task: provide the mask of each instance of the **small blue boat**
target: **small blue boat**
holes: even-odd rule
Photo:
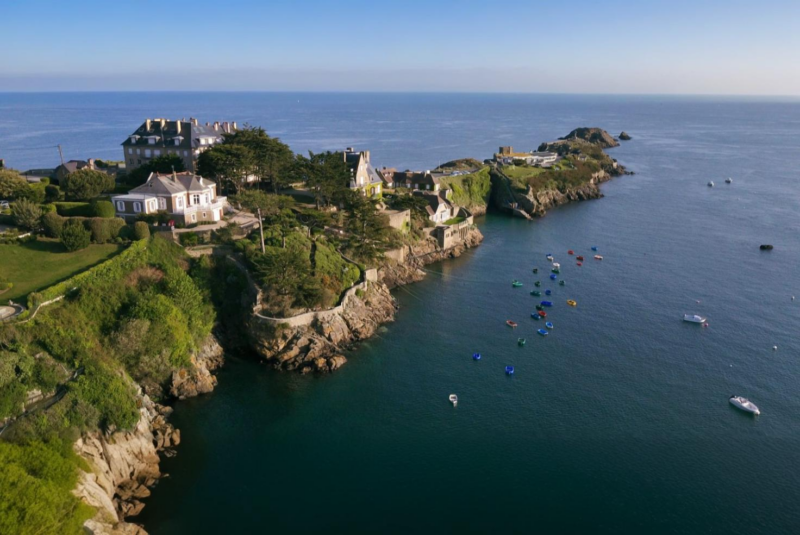
[[[538,321],[540,319],[540,315],[539,317],[538,312],[533,312],[532,314],[531,312],[531,317],[536,320]]]
[[[547,330],[543,329],[540,329],[536,332],[542,336],[546,336],[549,334]]]
[[[551,274],[550,277],[551,280],[555,280],[557,279],[557,275],[555,274]]]
[[[514,373],[514,367],[512,366],[506,366],[505,369],[506,374],[509,375],[513,375]]]
[[[473,355],[473,359],[477,361],[477,360],[481,360],[481,354],[479,353],[474,353]]]
[[[553,324],[550,322],[546,322],[545,325],[548,329],[552,329],[553,328]]]
[[[552,302],[548,301],[541,301],[541,306],[547,307],[551,307],[553,306]]]
[[[598,250],[597,246],[592,246],[591,249],[592,251],[596,251]]]
[[[549,296],[552,293],[550,289],[548,289],[545,291],[545,295]]]

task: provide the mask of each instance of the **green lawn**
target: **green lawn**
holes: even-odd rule
[[[122,247],[116,244],[92,245],[83,250],[70,253],[65,251],[62,244],[57,241],[40,240],[18,245],[8,245],[0,244],[0,276],[13,283],[13,287],[7,292],[0,294],[0,302],[6,303],[9,299],[24,303],[24,298],[31,292],[40,290],[65,279],[87,268],[102,262],[120,251]]]
[[[510,178],[515,188],[521,191],[527,191],[528,179],[545,171],[541,168],[524,166],[513,166],[509,165],[502,167],[502,172]]]

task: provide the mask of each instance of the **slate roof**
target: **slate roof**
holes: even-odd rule
[[[184,120],[176,121],[164,119],[151,119],[148,126],[147,120],[121,144],[125,147],[156,147],[160,148],[171,147],[186,149],[201,147],[200,138],[205,137],[214,138],[214,144],[222,142],[226,123],[214,123],[219,127],[215,129],[213,124],[202,124]],[[227,128],[232,132],[236,130],[236,123],[227,123]],[[156,137],[154,145],[148,142],[148,137]],[[138,136],[138,139],[132,140],[132,136]],[[178,138],[178,145],[174,143]]]
[[[170,195],[195,191],[200,192],[215,184],[214,182],[203,178],[188,172],[183,172],[174,174],[163,174],[151,173],[146,183],[130,190],[130,194],[138,193],[143,194],[163,194]]]
[[[408,171],[396,172],[394,174],[394,180],[395,184],[405,184],[409,183],[413,185],[420,185],[422,186],[427,185],[434,186],[440,183],[440,179],[429,172],[422,172]]]
[[[440,194],[428,193],[420,191],[415,191],[413,194],[421,197],[427,201],[428,203],[426,210],[429,216],[433,216],[437,211],[440,205],[444,205],[451,209],[452,204]]]

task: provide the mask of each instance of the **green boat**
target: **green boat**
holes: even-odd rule
[[[557,274],[561,273],[560,272],[560,269],[556,268],[551,269],[551,272]]]
[[[522,338],[519,338],[518,341],[518,345],[520,346],[524,346],[526,343],[526,339]]]
[[[543,305],[540,304],[535,306],[536,310],[541,311],[544,309]]]
[[[541,292],[537,290],[534,290],[530,292],[530,295],[535,296],[541,296]]]
[[[537,287],[540,287],[541,286],[541,282],[539,281],[537,281],[533,284]]]
[[[533,268],[532,272],[535,274],[539,273],[538,272],[538,268]]]
[[[522,287],[523,285],[524,284],[518,281],[519,280],[516,280],[512,281],[512,287]]]
[[[559,280],[559,285],[561,286],[565,286],[565,282],[566,281],[562,280],[560,282]]]

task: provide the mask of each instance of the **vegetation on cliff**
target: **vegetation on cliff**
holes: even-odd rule
[[[136,243],[106,263],[29,298],[33,304],[67,293],[62,301],[44,308],[27,322],[0,326],[0,419],[18,417],[4,432],[0,444],[0,459],[17,467],[0,477],[0,495],[5,496],[0,511],[0,531],[12,533],[77,533],[88,512],[71,494],[79,464],[75,457],[64,452],[80,433],[95,430],[130,429],[140,418],[135,380],[153,397],[161,397],[173,371],[189,365],[191,356],[209,334],[216,315],[209,299],[210,267],[207,261],[190,262],[181,248],[165,240],[156,238]],[[37,390],[44,398],[41,409],[22,415],[25,399]],[[25,529],[2,529],[22,521]],[[41,491],[47,498],[27,499]],[[52,518],[59,518],[58,530],[51,524]],[[39,469],[48,463],[55,471]]]
[[[452,200],[457,204],[468,208],[481,207],[485,207],[488,203],[491,187],[490,173],[488,166],[482,166],[479,170],[471,174],[446,177],[441,179],[442,187],[452,188],[453,193]]]

